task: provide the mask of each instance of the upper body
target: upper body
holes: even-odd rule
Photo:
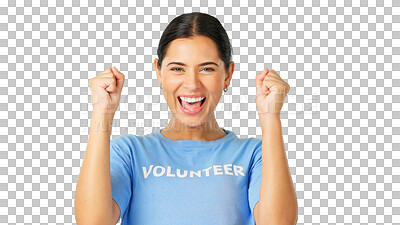
[[[169,23],[162,35],[157,51],[158,59],[153,60],[158,82],[162,88],[162,93],[171,111],[171,118],[167,126],[163,129],[146,136],[124,135],[110,141],[110,166],[113,203],[112,210],[113,222],[117,222],[119,216],[124,224],[252,224],[286,220],[286,206],[292,205],[290,214],[295,215],[296,206],[294,189],[286,184],[291,183],[287,164],[277,150],[267,156],[267,165],[276,165],[264,172],[261,179],[261,144],[262,140],[253,138],[247,139],[240,139],[232,132],[220,128],[215,118],[214,111],[221,98],[223,91],[227,91],[233,74],[232,47],[227,33],[217,18],[198,12],[179,15]],[[268,130],[268,135],[263,135],[263,140],[268,140],[265,152],[271,153],[272,149],[280,149],[280,153],[284,152],[283,143],[279,132],[275,132],[280,126],[278,117],[288,86],[275,72],[266,69],[256,77],[257,94],[256,103],[263,130]],[[114,67],[108,69],[92,80],[89,85],[92,89],[93,113],[112,121],[120,99],[125,76]],[[104,196],[101,200],[110,200],[108,175],[105,186],[100,190]],[[288,171],[285,175],[276,178],[270,174],[276,169]],[[277,195],[281,197],[291,195],[287,202],[269,198]],[[277,188],[263,188],[260,193],[261,180],[265,183]],[[103,184],[105,179],[96,179]]]
[[[165,224],[255,224],[254,213],[254,207],[259,199],[261,175],[261,140],[254,138],[240,139],[231,131],[222,128],[226,133],[225,137],[212,141],[190,140],[182,140],[176,141],[166,138],[159,130],[149,134],[140,136],[130,134],[120,136],[111,140],[110,149],[110,165],[112,189],[112,195],[119,207],[122,224],[134,224],[138,225]]]
[[[110,141],[110,160],[112,196],[118,207],[113,217],[115,222],[119,215],[124,224],[254,224],[282,218],[286,211],[282,209],[287,202],[282,202],[279,207],[275,207],[276,203],[267,198],[276,194],[275,189],[263,189],[260,196],[262,140],[253,138],[240,139],[233,133],[219,127],[214,113],[223,93],[229,87],[234,69],[232,58],[232,48],[228,35],[218,19],[207,14],[196,12],[179,15],[169,23],[160,40],[157,52],[159,58],[153,60],[158,82],[162,88],[162,93],[171,112],[171,117],[167,126],[161,130],[144,136],[124,135]],[[256,105],[264,129],[268,124],[267,118],[273,115],[275,123],[269,130],[274,131],[278,130],[275,113],[280,111],[284,97],[281,93],[286,86],[276,73],[268,73],[267,69],[257,75],[256,84],[257,88]],[[120,98],[124,77],[117,69],[113,67],[112,78],[103,79],[111,70],[97,80],[100,85],[99,94],[101,101],[94,106],[94,111],[101,111],[113,117]],[[286,187],[290,178],[289,174],[281,179],[267,180],[271,175],[264,175],[264,183],[272,185],[279,184],[280,189],[290,191],[280,192],[280,196],[295,193]],[[272,148],[284,151],[280,135],[274,136],[277,132],[268,132],[268,140],[276,140],[279,146],[266,145],[266,149]],[[276,153],[273,157],[268,157],[268,165],[272,165],[271,160],[277,160],[281,166],[276,167],[288,171],[286,162]],[[261,211],[261,204],[256,204],[261,196],[261,203],[267,203]],[[263,171],[272,173],[275,168]]]

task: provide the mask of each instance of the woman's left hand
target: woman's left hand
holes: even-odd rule
[[[256,75],[256,86],[257,90],[256,101],[257,110],[259,114],[259,117],[274,115],[279,115],[283,105],[286,96],[290,89],[290,87],[272,68],[271,71],[267,69]]]

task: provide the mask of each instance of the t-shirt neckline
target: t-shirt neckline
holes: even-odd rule
[[[234,133],[231,131],[221,128],[226,134],[226,135],[219,139],[210,141],[198,140],[172,140],[165,137],[160,131],[164,128],[157,130],[156,134],[163,142],[168,144],[172,146],[172,147],[187,148],[199,147],[203,147],[207,146],[207,147],[219,144],[223,142],[224,142],[232,137]]]

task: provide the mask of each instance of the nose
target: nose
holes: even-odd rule
[[[188,90],[197,90],[201,85],[201,83],[197,72],[192,70],[185,75],[185,79],[184,82],[183,87]]]

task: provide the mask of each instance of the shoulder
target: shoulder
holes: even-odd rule
[[[261,148],[262,140],[258,138],[252,137],[248,138],[239,138],[233,139],[237,142],[242,145],[246,145],[247,148],[251,148],[255,150],[259,148]]]
[[[153,132],[145,135],[140,135],[130,134],[120,135],[111,139],[110,142],[111,147],[115,147],[123,149],[128,149],[132,151],[135,149],[139,149],[144,147],[145,146],[152,144],[156,138],[156,137]]]
[[[256,159],[261,158],[262,140],[258,138],[255,137],[241,138],[236,135],[235,134],[235,138],[230,139],[232,145],[232,141],[235,146],[233,147],[241,152],[248,156],[251,161],[258,160]]]
[[[120,135],[115,137],[110,140],[110,145],[111,147],[126,148],[132,148],[133,141],[131,135],[129,134],[125,135]]]
[[[240,144],[245,148],[247,153],[251,155],[251,161],[258,161],[259,158],[261,158],[262,148],[262,140],[258,138],[252,137],[248,138],[238,138],[238,141],[242,143]]]

